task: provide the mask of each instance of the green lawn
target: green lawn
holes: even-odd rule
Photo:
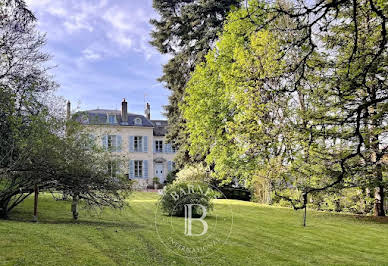
[[[80,211],[80,222],[74,223],[71,218],[70,202],[56,201],[48,195],[41,196],[39,206],[39,224],[30,223],[33,202],[32,197],[12,212],[10,221],[0,221],[0,264],[21,265],[39,264],[48,265],[170,265],[196,264],[217,265],[310,264],[373,264],[377,265],[388,264],[388,224],[385,219],[377,221],[370,218],[359,218],[349,215],[337,215],[308,211],[308,228],[301,227],[302,213],[284,208],[269,207],[253,203],[228,200],[216,200],[220,217],[222,217],[223,206],[231,205],[234,213],[234,223],[229,240],[221,249],[209,257],[192,259],[176,255],[163,245],[155,230],[155,211],[158,195],[151,193],[134,193],[129,199],[130,206],[123,210],[113,210],[107,209],[101,212]],[[181,223],[183,218],[174,218],[172,223]],[[218,233],[224,239],[228,231],[225,227],[225,235]],[[162,232],[162,238],[166,236],[166,232]]]

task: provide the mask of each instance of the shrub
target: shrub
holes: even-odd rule
[[[205,183],[209,183],[210,181],[210,177],[208,177],[205,167],[204,168],[201,164],[197,164],[195,165],[185,166],[183,169],[176,174],[177,178],[174,182],[181,183],[194,182]]]
[[[165,182],[167,184],[171,184],[175,181],[177,172],[179,171],[178,169],[174,169],[174,170],[169,172],[167,175]]]
[[[185,204],[199,204],[206,208],[207,212],[211,211],[213,207],[212,199],[216,198],[221,195],[212,189],[204,183],[196,183],[180,182],[166,186],[164,194],[160,200],[160,204],[162,211],[169,215],[181,217],[184,217],[185,213]],[[202,208],[199,206],[193,206],[192,213],[193,217],[200,217],[202,214]]]

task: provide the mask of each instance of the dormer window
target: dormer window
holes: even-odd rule
[[[142,122],[141,118],[135,118],[134,123],[136,125],[142,125]]]
[[[111,124],[116,124],[116,115],[108,115],[108,123]]]
[[[81,116],[81,123],[84,124],[88,124],[89,123],[89,119],[87,115],[85,114]]]

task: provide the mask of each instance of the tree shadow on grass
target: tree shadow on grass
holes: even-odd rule
[[[43,224],[62,225],[60,224],[69,225],[78,225],[93,226],[114,227],[118,227],[132,229],[132,230],[137,229],[141,229],[145,227],[144,225],[136,223],[131,221],[125,220],[120,221],[108,219],[95,218],[92,220],[89,216],[85,218],[80,218],[76,221],[69,217],[58,217],[54,218],[45,216],[46,215],[38,216],[38,224]],[[29,212],[22,210],[14,210],[8,219],[2,221],[9,221],[29,223],[33,223],[32,218],[31,212]],[[123,219],[123,217],[120,218]]]
[[[375,223],[384,224],[388,224],[388,217],[381,217],[369,216],[355,215],[354,218],[360,221],[364,222]]]

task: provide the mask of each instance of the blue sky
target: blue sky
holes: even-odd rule
[[[149,23],[150,17],[157,17],[152,7],[152,0],[26,0],[27,5],[33,10],[38,19],[38,30],[47,33],[47,44],[45,49],[53,56],[51,64],[56,65],[52,72],[60,86],[56,94],[63,96],[71,101],[73,108],[82,110],[99,108],[118,109],[123,98],[127,99],[129,112],[143,113],[145,100],[151,103],[151,118],[156,119],[164,118],[161,113],[163,110],[162,106],[167,104],[169,92],[156,79],[162,75],[162,65],[167,62],[168,57],[160,54],[157,50],[148,44],[152,27]]]

